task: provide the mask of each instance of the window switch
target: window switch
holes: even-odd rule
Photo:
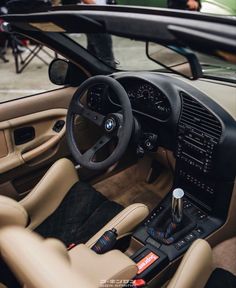
[[[52,129],[54,129],[52,130],[58,133],[62,130],[65,124],[65,121],[63,120],[58,120],[54,125]]]

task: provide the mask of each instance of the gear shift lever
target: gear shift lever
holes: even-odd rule
[[[171,208],[169,204],[160,214],[158,218],[157,216],[147,227],[147,231],[150,236],[155,240],[166,245],[169,245],[175,242],[184,237],[191,231],[196,227],[197,222],[193,219],[191,219],[191,216],[183,213],[183,203],[184,191],[180,188],[175,188],[172,194],[172,203]],[[169,218],[171,213],[171,219]]]
[[[172,195],[172,207],[171,211],[172,217],[172,221],[176,224],[180,224],[183,218],[183,203],[184,191],[180,188],[175,188]]]

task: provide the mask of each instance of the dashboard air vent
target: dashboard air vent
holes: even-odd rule
[[[182,125],[189,126],[200,133],[208,134],[210,136],[214,138],[218,142],[220,138],[222,131],[222,129],[220,121],[206,108],[192,97],[182,92],[180,93],[182,100],[182,109],[180,119],[180,123],[178,124]]]

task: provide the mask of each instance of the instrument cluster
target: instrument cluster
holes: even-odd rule
[[[144,113],[159,119],[162,120],[167,120],[170,115],[171,111],[171,107],[169,101],[162,91],[150,83],[145,82],[139,85],[124,87],[125,88],[130,100],[133,110]]]
[[[141,79],[130,78],[126,78],[125,81],[120,81],[121,85],[123,86],[126,91],[131,103],[132,109],[134,112],[144,114],[152,117],[162,121],[166,121],[169,117],[171,113],[171,106],[169,101],[166,95],[157,87],[151,83]],[[112,90],[106,89],[106,87],[100,85],[96,85],[88,91],[87,105],[93,110],[102,113],[110,112],[110,104],[121,106],[116,96]]]

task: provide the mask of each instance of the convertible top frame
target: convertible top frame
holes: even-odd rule
[[[78,6],[61,7],[43,13],[8,15],[3,17],[5,21],[9,22],[14,31],[25,35],[50,47],[67,56],[74,62],[78,61],[90,66],[91,71],[97,71],[98,66],[101,73],[107,74],[114,71],[112,68],[108,67],[99,60],[94,61],[94,57],[88,53],[85,49],[79,49],[78,45],[74,45],[60,32],[77,33],[87,33],[91,32],[96,33],[107,32],[119,36],[131,38],[138,40],[149,41],[153,41],[161,44],[187,46],[197,51],[212,55],[217,55],[218,51],[228,52],[235,54],[236,48],[236,20],[232,17],[218,17],[204,14],[182,11],[172,11],[164,9],[151,9],[139,7],[115,6],[108,6],[76,5]],[[89,61],[84,60],[85,52]]]

